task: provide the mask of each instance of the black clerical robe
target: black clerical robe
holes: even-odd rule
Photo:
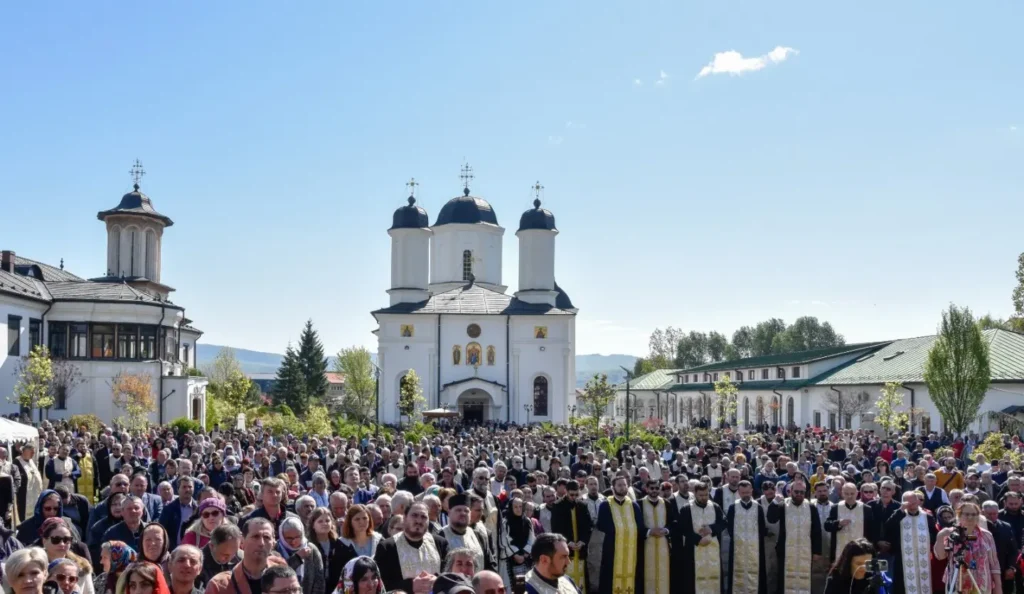
[[[738,501],[726,512],[726,520],[727,530],[730,535],[728,557],[728,572],[723,577],[722,591],[727,594],[765,594],[767,590],[767,578],[765,560],[764,539],[767,534],[767,527],[764,509],[752,499],[748,502]],[[756,582],[751,583],[742,576],[737,575],[737,545],[741,546],[755,537],[758,549],[757,558],[758,565]],[[755,512],[757,527],[746,527],[742,521],[737,526],[737,513],[738,509]]]
[[[713,523],[707,526],[711,532],[710,537],[717,539],[721,544],[721,535],[727,528],[725,516],[721,508],[710,500],[703,506],[694,501],[688,506],[684,506],[679,521],[679,528],[685,540],[684,549],[684,566],[682,572],[673,571],[673,578],[678,577],[678,585],[673,584],[674,591],[683,594],[693,594],[696,590],[696,567],[695,560],[696,550],[702,537],[696,530],[694,526],[693,515],[694,508],[706,509],[707,506],[713,506],[715,519]],[[721,583],[725,582],[727,576],[721,576]],[[725,555],[729,552],[720,550],[720,555]]]
[[[921,508],[912,517],[907,511],[897,510],[885,521],[883,537],[890,545],[890,554],[893,560],[891,594],[903,594],[908,591],[906,577],[917,581],[920,587],[922,573],[927,576],[931,573],[930,554],[935,543],[938,531],[935,520]],[[920,526],[926,526],[928,542],[919,542],[916,547],[904,538],[905,533],[910,539],[913,533],[903,519],[923,516]],[[910,576],[906,576],[905,565],[908,561],[915,566]],[[935,580],[941,580],[942,576],[930,575],[932,590],[936,585]],[[912,587],[913,591],[919,590],[919,587]]]
[[[821,539],[821,524],[816,507],[809,500],[804,500],[798,507],[806,506],[810,508],[810,543],[805,542],[806,535],[791,535],[787,534],[786,504],[774,502],[770,504],[766,513],[766,520],[769,524],[778,522],[779,530],[776,553],[778,560],[778,581],[777,592],[785,592],[785,585],[787,544],[789,537],[793,538],[793,546],[810,546],[811,556],[822,554]],[[807,578],[809,583],[811,570],[808,564],[807,571]]]
[[[395,537],[391,537],[383,540],[378,544],[374,557],[380,571],[380,575],[386,591],[401,590],[409,593],[413,593],[413,578],[406,579],[403,575],[403,568],[407,566],[400,559],[400,546],[395,539],[404,537],[400,534]],[[448,550],[448,543],[444,538],[431,534],[426,534],[423,538],[432,540],[439,556],[439,565],[435,568],[424,568],[429,573],[436,575],[441,573],[445,564]],[[420,541],[420,546],[424,546],[424,541]]]
[[[599,583],[600,594],[617,594],[614,587],[615,581],[615,566],[616,544],[618,539],[621,547],[626,545],[622,537],[617,538],[616,533],[615,517],[612,506],[617,506],[626,510],[618,510],[627,513],[631,509],[635,520],[636,528],[636,534],[635,543],[627,544],[636,547],[636,568],[634,572],[634,592],[643,592],[643,544],[647,531],[640,506],[635,502],[627,498],[620,502],[614,497],[609,497],[599,506],[597,527],[604,535]]]

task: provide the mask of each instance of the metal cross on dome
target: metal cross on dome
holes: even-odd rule
[[[418,185],[420,185],[414,178],[410,178],[410,181],[406,183],[406,186],[410,188],[410,197],[415,197],[415,190]]]
[[[139,186],[140,182],[142,178],[146,173],[140,160],[136,159],[132,167],[129,172],[133,180],[134,186]]]
[[[470,180],[474,179],[473,171],[471,166],[467,163],[462,166],[461,170],[460,179],[462,179],[464,184],[464,189],[468,195],[469,188],[469,184]]]
[[[531,187],[534,192],[535,198],[539,199],[542,191],[544,190],[544,186],[538,181]]]

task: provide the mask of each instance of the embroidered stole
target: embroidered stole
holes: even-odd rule
[[[905,515],[900,522],[900,530],[902,549],[903,578],[905,593],[910,594],[927,594],[932,591],[930,575],[931,571],[929,552],[930,548],[930,536],[928,526],[928,516],[921,510],[916,516]]]
[[[864,503],[858,502],[853,510],[849,509],[844,501],[837,504],[839,522],[845,519],[851,520],[849,524],[834,534],[836,541],[835,549],[837,559],[847,544],[852,541],[864,537]]]
[[[695,583],[695,594],[720,594],[721,563],[719,539],[711,535],[710,543],[705,546],[696,545],[694,549]],[[696,504],[690,506],[693,528],[693,532],[698,533],[703,526],[710,528],[716,521],[715,507],[710,501],[703,508]]]
[[[457,548],[467,548],[473,552],[475,566],[478,571],[482,571],[485,563],[483,546],[476,533],[472,528],[467,528],[464,534],[460,535],[455,532],[449,524],[442,532],[443,536],[450,544],[449,550]]]
[[[553,587],[542,579],[531,569],[526,576],[526,591],[531,594],[579,594],[579,590],[564,576],[558,579],[558,588]]]
[[[566,573],[578,586],[581,591],[585,594],[586,574],[586,559],[580,556],[580,550],[571,551],[569,563]],[[572,542],[579,542],[580,538],[577,521],[577,507],[574,503],[570,509],[572,536]]]
[[[811,541],[812,519],[811,504],[805,501],[799,506],[793,504],[791,498],[786,498],[785,503],[785,518],[786,544],[784,552],[784,576],[783,580],[784,590],[783,594],[811,594],[811,570],[812,552]]]
[[[35,515],[35,505],[43,489],[42,479],[34,460],[23,462],[21,467],[25,469],[25,475],[22,479],[26,482],[26,494],[25,517],[22,521],[26,521]]]
[[[615,528],[614,542],[613,575],[612,592],[633,592],[635,588],[635,579],[638,549],[637,544],[637,527],[632,500],[626,499],[620,504],[614,497],[607,500]]]
[[[760,559],[759,514],[760,506],[753,502],[749,509],[745,509],[741,502],[737,501],[733,507],[733,532],[731,540],[732,546],[732,594],[757,594],[759,581]]]
[[[441,573],[441,559],[433,539],[429,534],[425,535],[419,548],[414,547],[408,543],[403,533],[394,537],[403,579],[407,580],[415,578],[422,571],[435,575]]]
[[[644,583],[645,594],[668,594],[670,586],[670,581],[669,577],[670,567],[668,537],[657,538],[647,537],[644,543]],[[655,528],[664,528],[667,524],[667,502],[661,499],[656,506],[647,497],[641,503],[645,525],[648,530]]]

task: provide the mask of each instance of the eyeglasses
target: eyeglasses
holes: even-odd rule
[[[69,544],[73,543],[73,537],[69,536],[54,536],[49,538],[50,542],[56,545]]]
[[[62,575],[56,575],[55,580],[59,582],[77,583],[79,579],[78,576]]]
[[[204,511],[202,514],[202,518],[205,518],[204,519],[217,517],[221,515],[221,512],[218,510],[215,510],[211,511]]]

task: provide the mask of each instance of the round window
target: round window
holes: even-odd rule
[[[467,333],[469,337],[474,338],[478,338],[481,333],[481,329],[478,324],[472,323],[467,328]]]

